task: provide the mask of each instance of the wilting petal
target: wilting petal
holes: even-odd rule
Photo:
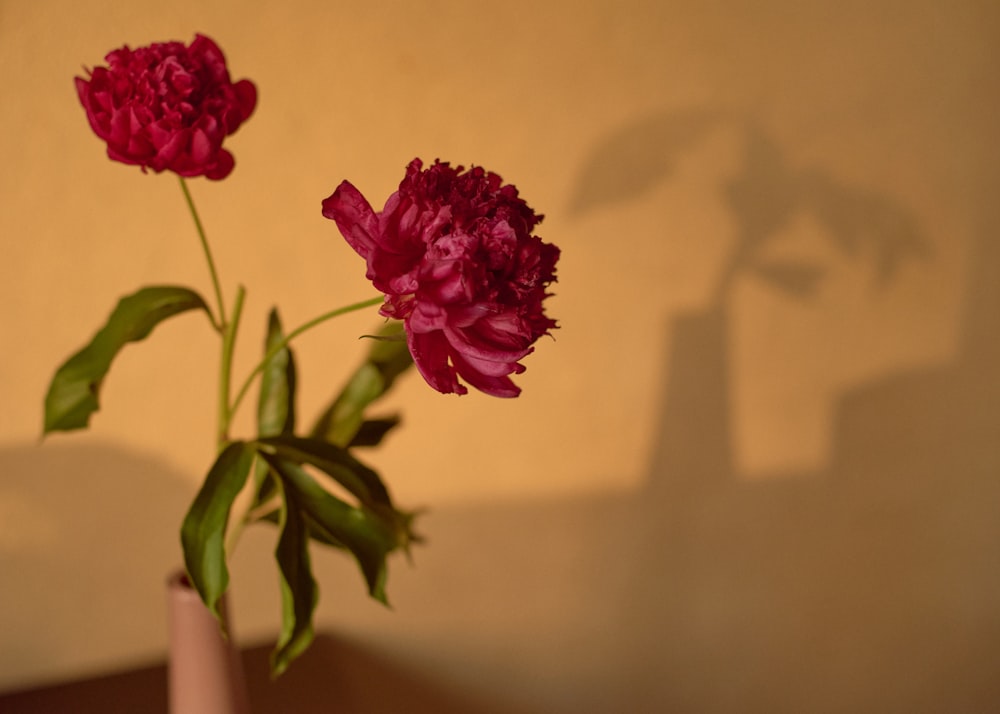
[[[533,351],[533,347],[512,348],[501,343],[487,341],[473,329],[456,329],[450,326],[445,326],[444,332],[450,344],[467,358],[471,360],[507,363],[516,362],[529,354]]]
[[[407,331],[407,343],[416,367],[427,383],[441,393],[452,393],[463,394],[467,393],[467,389],[458,382],[455,369],[449,364],[448,343],[440,332],[419,333]]]
[[[504,398],[514,398],[520,395],[521,389],[507,376],[493,376],[487,375],[473,367],[461,357],[453,356],[452,358],[459,375],[476,389],[492,396]],[[511,373],[522,373],[525,369],[519,365],[514,365],[515,369],[511,369]]]
[[[322,213],[324,217],[334,220],[347,241],[361,256],[367,259],[375,251],[378,220],[371,206],[361,193],[349,181],[343,181],[332,194],[322,202]]]

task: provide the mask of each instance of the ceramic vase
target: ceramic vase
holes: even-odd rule
[[[249,704],[240,653],[231,640],[223,634],[218,622],[191,586],[183,572],[176,572],[167,581],[167,594],[169,637],[168,680],[169,714],[249,714]],[[226,603],[222,602],[222,611],[226,620]],[[227,622],[226,631],[231,632]]]

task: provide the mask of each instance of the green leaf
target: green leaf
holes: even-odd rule
[[[401,422],[400,417],[396,414],[377,419],[365,419],[362,423],[348,446],[352,448],[357,447],[369,447],[378,445],[383,439],[387,433],[398,426]]]
[[[349,445],[363,425],[365,411],[369,405],[385,394],[393,385],[397,377],[407,370],[413,363],[407,346],[402,322],[393,320],[386,323],[376,335],[365,360],[352,375],[341,392],[321,415],[311,432],[313,437],[322,439],[343,447]]]
[[[299,464],[307,463],[319,469],[334,479],[366,506],[392,506],[391,498],[386,487],[376,472],[356,459],[346,450],[334,444],[318,439],[289,436],[279,436],[259,439],[257,443],[281,457]]]
[[[271,655],[271,669],[273,677],[280,676],[294,660],[306,650],[314,638],[313,615],[318,598],[318,588],[312,574],[308,545],[309,536],[304,509],[295,490],[291,488],[284,488],[283,506],[280,512],[280,535],[275,554],[279,566],[282,603],[282,628],[277,644]]]
[[[266,437],[293,433],[295,422],[295,404],[296,370],[294,357],[289,347],[285,346],[268,359],[261,374],[257,414],[257,428],[259,436]],[[262,459],[255,464],[254,481],[255,505],[265,502],[273,493],[275,486],[274,481],[268,478],[269,468]],[[267,334],[264,346],[264,355],[268,354],[285,338],[276,308],[269,313]]]
[[[90,415],[99,409],[99,390],[114,358],[127,343],[140,341],[147,337],[155,326],[167,318],[192,309],[203,309],[210,316],[207,305],[199,295],[187,288],[170,286],[145,287],[120,300],[105,324],[86,346],[69,358],[55,373],[46,396],[43,434],[84,428],[89,424]]]
[[[307,532],[310,539],[327,546],[339,549],[346,550],[346,546],[342,543],[329,536],[329,534],[307,527]],[[267,522],[280,527],[284,505],[257,517],[255,521],[262,522]]]
[[[259,439],[257,443],[264,453],[269,452],[297,464],[310,464],[332,478],[358,499],[360,504],[389,528],[393,536],[394,546],[408,551],[411,543],[420,542],[421,538],[413,531],[414,513],[396,510],[387,488],[377,472],[360,462],[345,449],[321,440],[287,436]],[[313,538],[322,542],[338,545],[340,540],[334,535],[312,531]]]
[[[300,465],[263,450],[261,453],[281,479],[289,507],[294,503],[301,507],[309,529],[328,539],[341,544],[351,552],[357,561],[368,586],[369,595],[387,605],[385,586],[387,575],[386,556],[399,545],[394,524],[385,518],[383,514],[368,508],[352,506],[324,490]]]
[[[219,602],[228,585],[229,577],[226,561],[225,546],[226,525],[233,502],[246,483],[255,454],[254,447],[243,442],[233,442],[222,451],[208,473],[182,524],[181,537],[186,567],[191,582],[211,611],[219,618]]]
[[[275,353],[267,362],[261,374],[257,415],[258,433],[262,436],[273,436],[293,433],[295,422],[294,404],[296,381],[295,361],[289,347],[285,346]],[[264,347],[265,356],[285,338],[276,308],[269,313],[267,336]]]

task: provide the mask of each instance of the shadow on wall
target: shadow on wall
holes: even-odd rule
[[[163,663],[136,667],[136,662],[162,662],[163,650],[149,648],[166,640],[164,577],[177,567],[180,555],[177,528],[192,498],[191,485],[164,463],[111,446],[57,444],[0,450],[0,508],[4,518],[0,551],[0,595],[0,671],[5,679],[0,708],[6,714],[114,712],[166,712],[166,671]],[[276,683],[270,681],[269,658],[273,641],[243,650],[253,709],[260,714],[321,707],[335,700],[337,712],[432,712],[440,714],[528,714],[524,711],[457,689],[443,677],[343,637],[320,633],[307,655]],[[36,681],[47,672],[78,669],[83,648],[89,665],[104,671],[96,676],[63,683]]]
[[[820,171],[789,173],[773,140],[747,124],[745,173],[725,189],[741,235],[707,309],[672,321],[671,366],[661,401],[659,437],[645,488],[637,494],[434,510],[426,519],[430,546],[418,552],[415,577],[393,583],[395,602],[412,604],[383,630],[355,631],[365,648],[323,637],[312,661],[336,664],[301,672],[303,704],[335,701],[340,685],[359,687],[372,673],[380,684],[359,697],[387,703],[394,686],[407,693],[406,704],[371,711],[606,713],[619,712],[822,714],[847,711],[907,714],[988,711],[1000,700],[1000,478],[1000,345],[995,327],[1000,308],[1000,219],[991,214],[974,245],[960,352],[951,364],[876,380],[845,395],[838,405],[832,461],[822,472],[775,480],[746,482],[735,475],[731,455],[726,298],[735,275],[755,274],[794,299],[806,299],[822,276],[822,266],[767,264],[760,249],[794,210],[812,212],[840,248],[870,258],[878,280],[890,280],[901,260],[927,250],[909,212],[885,197],[840,185]],[[129,477],[143,463],[126,454],[66,447],[29,466],[27,449],[0,454],[4,505],[64,489],[50,515],[61,529],[59,563],[32,564],[31,558],[3,553],[2,572],[50,584],[36,568],[61,567],[69,579],[92,577],[72,564],[96,560],[72,551],[74,529],[105,528],[108,576],[120,567],[148,568],[155,586],[176,551],[171,538],[190,494],[161,466],[139,485]],[[720,114],[694,113],[649,121],[612,139],[594,154],[599,171],[585,173],[577,206],[592,205],[598,196],[622,201],[667,176],[673,154],[728,119]],[[4,657],[47,657],[44,623],[18,622],[16,604],[1,610]],[[74,505],[91,489],[126,490],[120,503],[80,514]],[[149,523],[119,504],[146,498],[168,499],[161,523]],[[119,533],[166,533],[170,540],[154,547],[155,566],[144,565],[140,548]],[[82,603],[88,617],[112,623],[122,614],[100,611],[120,604]],[[342,666],[362,669],[343,683],[336,671]],[[601,186],[617,172],[633,183]]]
[[[429,522],[432,547],[419,556],[421,580],[448,584],[440,598],[436,636],[462,646],[437,657],[439,669],[483,691],[507,694],[531,710],[555,713],[669,712],[679,714],[878,712],[882,714],[990,711],[1000,698],[1000,537],[1000,346],[995,323],[1000,310],[1000,216],[992,215],[973,244],[958,356],[944,367],[904,372],[847,391],[836,406],[832,459],[824,469],[788,478],[747,482],[735,474],[729,428],[727,297],[736,276],[755,274],[792,299],[807,299],[823,276],[823,265],[767,264],[762,248],[796,212],[810,212],[841,251],[870,260],[877,287],[890,281],[903,260],[930,253],[912,213],[888,197],[840,184],[821,170],[790,172],[774,142],[752,124],[746,126],[744,173],[723,188],[740,235],[707,309],[669,323],[671,354],[647,485],[637,494],[435,512]],[[616,136],[595,152],[595,169],[585,173],[575,206],[596,206],[599,198],[623,200],[668,177],[674,153],[701,139],[726,116],[702,112],[639,123],[640,137]],[[467,543],[475,542],[479,558],[469,559]]]
[[[741,138],[744,154],[741,174],[719,188],[738,227],[738,236],[712,293],[712,310],[722,310],[737,277],[751,274],[793,298],[806,299],[814,294],[823,278],[824,266],[811,262],[776,260],[767,256],[768,247],[798,214],[808,214],[824,227],[835,248],[851,258],[866,258],[873,263],[876,283],[886,284],[905,260],[926,254],[928,245],[909,211],[894,200],[879,193],[848,186],[820,169],[795,170],[788,166],[777,141],[753,121],[707,109],[654,115],[614,132],[596,147],[583,168],[568,210],[579,219],[594,210],[633,200],[672,179],[676,166],[692,148],[720,129],[735,131]]]
[[[16,673],[58,671],[80,654],[64,651],[66,641],[86,646],[96,661],[115,657],[116,649],[108,648],[109,641],[140,649],[163,638],[165,623],[149,619],[149,603],[162,603],[164,576],[179,564],[177,526],[189,504],[190,486],[161,461],[93,442],[80,445],[53,442],[0,450],[0,584],[0,671],[6,684]]]
[[[998,339],[989,327],[1000,306],[995,292],[998,276],[981,273],[968,303],[979,307],[966,323],[964,350],[947,368],[910,372],[874,382],[846,395],[838,405],[832,465],[826,470],[799,478],[757,482],[739,481],[731,468],[723,316],[717,311],[681,319],[674,324],[673,364],[663,401],[661,436],[639,511],[635,550],[647,549],[629,576],[634,600],[620,611],[620,629],[635,633],[634,671],[624,678],[637,707],[680,712],[895,712],[986,711],[1000,699],[995,673],[1000,665],[1000,479],[1000,388]],[[982,266],[998,264],[994,242],[981,241],[975,260]]]
[[[1000,344],[995,327],[1000,308],[1000,252],[994,239],[1000,222],[986,226],[973,247],[960,357],[947,367],[900,374],[851,391],[838,404],[832,465],[801,478],[747,483],[734,474],[729,423],[727,297],[736,276],[752,273],[796,299],[807,299],[822,276],[822,265],[764,263],[761,248],[798,210],[813,214],[841,251],[873,260],[877,282],[889,281],[902,259],[926,253],[926,244],[910,213],[889,199],[842,185],[820,171],[790,173],[775,143],[754,125],[746,126],[744,173],[724,189],[738,229],[738,239],[707,311],[681,316],[673,324],[671,367],[662,401],[660,433],[647,487],[637,502],[627,601],[618,606],[615,629],[632,633],[634,648],[620,683],[624,710],[687,712],[898,712],[985,711],[1000,701],[1000,685],[993,674],[1000,668],[1000,400]],[[576,206],[590,206],[615,193],[598,184],[631,170],[614,156],[643,156],[638,152],[614,152],[608,147],[631,141],[654,149],[631,179],[633,191],[668,177],[672,155],[687,138],[698,138],[723,116],[697,113],[646,121],[613,138],[585,172]]]

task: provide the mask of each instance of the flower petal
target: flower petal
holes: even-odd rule
[[[450,393],[463,394],[467,393],[467,389],[458,381],[455,370],[449,363],[448,343],[440,332],[419,333],[407,330],[407,342],[416,367],[427,383],[441,393]]]
[[[496,376],[483,373],[461,357],[453,354],[452,358],[458,374],[476,389],[492,396],[504,398],[515,398],[520,395],[521,391],[508,376]],[[515,364],[516,369],[511,372],[518,373],[525,371],[523,367]]]
[[[331,195],[322,202],[322,213],[324,217],[334,220],[344,237],[354,250],[367,259],[373,252],[377,245],[376,240],[378,220],[371,206],[361,193],[349,182],[344,180]]]

